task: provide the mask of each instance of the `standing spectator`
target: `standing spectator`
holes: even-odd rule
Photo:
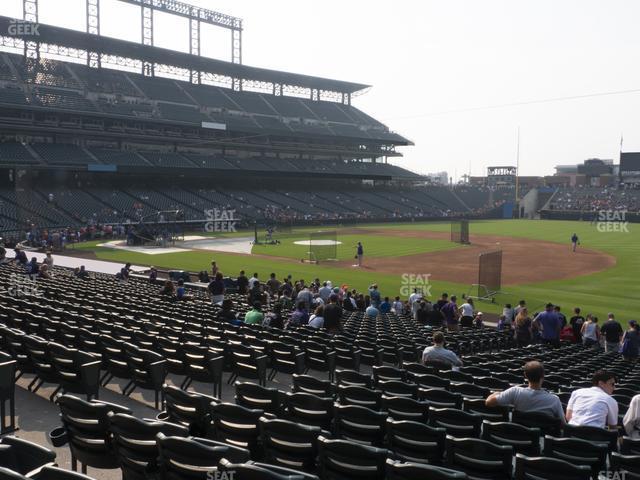
[[[404,310],[402,301],[401,301],[399,296],[396,296],[394,301],[392,305],[392,311],[396,313],[398,315],[402,315],[403,311]]]
[[[555,305],[557,306],[553,307],[553,311],[557,313],[555,314],[558,315],[558,319],[560,320],[560,330],[567,326],[567,319],[568,318],[563,315],[565,314],[560,311],[560,305]]]
[[[262,306],[260,301],[254,302],[251,310],[245,314],[244,322],[247,324],[257,324],[261,325],[264,319],[264,315],[262,312]]]
[[[313,295],[307,286],[302,286],[304,287],[300,290],[295,299],[297,303],[303,303],[307,311],[311,310],[311,306],[313,303]]]
[[[389,300],[389,297],[384,297],[384,301],[381,303],[379,307],[380,313],[384,313],[383,314],[391,312],[391,304]]]
[[[414,288],[414,292],[409,296],[409,302],[411,309],[411,313],[413,318],[416,319],[416,314],[418,310],[420,307],[420,302],[423,297],[421,292],[417,289],[419,288]]]
[[[549,344],[555,346],[559,346],[560,329],[561,331],[560,321],[557,315],[553,310],[553,304],[549,303],[545,306],[545,311],[539,314],[534,321],[541,333],[542,343]]]
[[[517,307],[514,310],[514,320],[523,308],[526,308],[526,301],[524,300],[520,300]]]
[[[323,301],[325,303],[328,301],[329,297],[333,292],[332,288],[329,286],[329,282],[326,281],[322,283],[323,286],[317,290],[320,297]]]
[[[238,277],[237,277],[236,281],[238,292],[238,293],[242,295],[247,293],[247,289],[248,287],[249,281],[245,274],[245,270],[241,270]]]
[[[126,281],[128,280],[131,268],[131,263],[127,262],[124,267],[120,270],[118,274],[116,274],[116,278],[117,278],[122,281]]]
[[[371,306],[378,308],[381,302],[381,295],[378,289],[378,285],[376,284],[372,284],[369,289],[370,302]]]
[[[633,320],[628,322],[629,326],[628,330],[624,334],[622,341],[622,348],[621,352],[625,360],[629,361],[633,361],[637,359],[639,355],[640,345],[640,334],[637,322]]]
[[[259,273],[254,273],[252,277],[248,280],[248,286],[249,290],[253,289],[255,285],[255,283],[259,283],[258,274]]]
[[[569,424],[579,426],[591,426],[601,428],[609,428],[613,430],[617,429],[618,419],[618,403],[611,395],[615,388],[615,374],[604,370],[597,370],[592,377],[592,382],[593,386],[589,388],[583,388],[573,391],[567,405],[566,418]]]
[[[375,306],[371,305],[366,308],[365,313],[369,318],[374,319],[378,316],[379,312],[379,311]]]
[[[558,396],[543,389],[542,388],[544,377],[544,367],[539,361],[528,361],[524,367],[524,375],[528,383],[528,387],[514,386],[504,391],[492,393],[485,401],[486,407],[513,405],[514,410],[525,413],[528,412],[541,413],[556,418],[560,423],[565,423],[564,413],[561,402]]]
[[[453,295],[448,303],[442,306],[440,310],[444,317],[447,329],[450,332],[459,330],[458,319],[458,313],[459,315],[458,307],[456,303],[457,297]]]
[[[443,293],[440,299],[438,300],[434,306],[434,310],[441,311],[442,307],[443,307],[449,302],[447,293]]]
[[[269,293],[272,296],[277,296],[278,292],[280,288],[281,284],[279,280],[277,280],[276,275],[275,273],[271,273],[270,278],[266,283]]]
[[[600,331],[598,328],[597,323],[598,319],[590,314],[588,314],[585,322],[583,323],[580,334],[582,339],[583,345],[588,347],[595,346],[599,346],[600,342]]]
[[[249,289],[248,299],[248,303],[251,305],[257,302],[263,302],[263,292],[262,285],[258,282],[253,282],[253,288]]]
[[[466,302],[461,305],[459,309],[461,314],[460,323],[462,327],[470,327],[473,325],[474,313],[474,308],[473,299],[468,298]]]
[[[504,316],[503,324],[504,328],[509,329],[510,329],[512,325],[515,318],[515,311],[510,303],[506,303],[503,309],[502,315]]]
[[[582,337],[581,330],[585,320],[583,316],[581,316],[581,309],[575,306],[574,310],[574,314],[569,321],[571,326],[573,330],[576,343],[582,343]]]
[[[218,273],[219,269],[219,268],[217,265],[216,261],[212,261],[211,264],[211,276],[214,277]]]
[[[532,341],[532,321],[528,314],[528,310],[525,306],[519,312],[515,320],[515,329],[514,337],[518,346],[523,347],[529,345]]]
[[[153,284],[156,282],[158,273],[156,268],[152,266],[150,269],[149,274],[149,283]]]
[[[429,361],[442,362],[450,365],[453,367],[459,367],[463,364],[459,357],[453,352],[444,347],[444,341],[445,341],[443,333],[438,331],[434,333],[432,340],[434,344],[425,348],[422,355],[422,363],[424,364]]]
[[[335,333],[341,331],[341,326],[342,308],[338,305],[339,297],[335,294],[331,294],[328,300],[328,304],[325,305],[323,314],[324,320],[324,328],[326,328],[329,333]]]
[[[427,305],[425,301],[424,300],[420,302],[419,307],[416,313],[415,318],[415,319],[419,324],[426,325],[429,323],[429,310],[427,309]]]
[[[211,296],[211,300],[212,304],[220,304],[224,301],[225,288],[224,283],[223,276],[222,272],[218,271],[215,275],[213,280],[209,283],[208,287],[207,287]]]
[[[618,351],[623,334],[622,326],[616,321],[613,313],[609,313],[607,321],[602,326],[600,329],[600,333],[605,337],[605,352],[616,352]]]

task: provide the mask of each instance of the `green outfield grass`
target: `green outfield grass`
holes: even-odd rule
[[[494,304],[481,302],[477,308],[496,313],[504,302],[515,303],[523,297],[533,309],[549,301],[561,305],[567,315],[574,306],[580,306],[584,313],[593,313],[603,318],[609,310],[615,312],[619,320],[640,319],[640,299],[637,276],[640,269],[640,225],[629,225],[629,233],[601,232],[588,222],[507,220],[472,222],[470,233],[532,238],[567,244],[567,255],[571,255],[568,241],[575,231],[579,236],[583,247],[602,251],[617,257],[617,266],[599,273],[580,276],[573,279],[507,287]],[[281,246],[256,246],[254,251],[275,258],[253,257],[213,252],[191,252],[157,255],[148,255],[97,247],[95,242],[88,242],[75,248],[94,250],[98,258],[120,262],[130,261],[137,264],[196,271],[205,270],[214,258],[225,273],[234,277],[241,268],[249,273],[258,272],[264,279],[273,271],[280,277],[290,274],[295,278],[331,280],[335,283],[345,283],[362,290],[375,281],[384,295],[394,296],[399,294],[402,278],[398,275],[372,273],[352,268],[337,268],[328,262],[320,265],[303,264],[297,260],[308,251],[308,247],[289,244],[298,238],[305,239],[313,228],[296,230],[293,234],[280,235]],[[343,243],[337,254],[342,259],[352,258],[355,243],[359,240],[363,242],[367,256],[395,256],[448,249],[452,247],[451,242],[386,236],[382,234],[358,236],[350,227],[347,235],[337,237]],[[362,225],[361,228],[421,230],[449,232],[450,222],[424,223]],[[431,289],[432,296],[437,296],[444,291],[460,294],[468,291],[469,286],[447,282],[433,281]],[[428,265],[416,265],[413,273],[428,272]],[[239,232],[239,236],[252,236],[252,232]],[[546,262],[543,257],[528,262]],[[550,272],[555,266],[549,265]]]

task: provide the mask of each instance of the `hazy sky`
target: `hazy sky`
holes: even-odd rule
[[[414,141],[416,146],[401,149],[406,158],[394,161],[409,169],[425,173],[446,169],[450,175],[484,174],[488,165],[515,165],[517,129],[520,125],[520,162],[522,175],[552,174],[554,165],[575,163],[593,157],[618,159],[621,133],[626,151],[640,150],[640,92],[495,108],[478,108],[564,97],[640,89],[640,28],[640,2],[634,0],[397,0],[393,2],[377,0],[187,0],[198,5],[244,18],[243,55],[244,64],[372,84],[372,90],[354,100],[354,105],[386,123],[392,129]],[[140,39],[139,9],[115,0],[101,0],[102,34],[133,40]],[[84,0],[40,0],[40,21],[80,29],[84,29]],[[156,45],[188,51],[187,22],[157,15]],[[227,31],[204,29],[202,54],[228,59],[230,39]],[[0,14],[21,16],[22,0],[0,0]]]

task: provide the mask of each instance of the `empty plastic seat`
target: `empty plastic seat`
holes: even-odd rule
[[[273,388],[269,388],[249,382],[236,382],[235,387],[236,391],[235,400],[237,404],[250,409],[259,409],[277,416],[282,414],[284,406],[285,393]]]
[[[528,457],[522,454],[516,454],[516,463],[514,480],[555,480],[559,478],[566,480],[587,480],[591,479],[591,469],[583,465],[576,465],[566,461],[554,458],[540,457]]]
[[[387,413],[375,411],[365,407],[353,405],[342,405],[336,404],[334,408],[334,416],[335,420],[334,431],[338,437],[348,440],[375,446],[382,446],[384,438]]]
[[[321,380],[309,375],[300,375],[294,374],[292,377],[292,392],[302,392],[325,397],[334,396],[336,392],[336,385],[327,380]]]
[[[556,458],[563,460],[575,465],[586,465],[590,467],[592,472],[593,478],[597,478],[599,472],[605,470],[606,462],[608,451],[608,444],[599,444],[576,438],[555,438],[548,435],[544,437],[544,445],[543,450],[544,456]]]
[[[260,421],[260,437],[266,463],[271,463],[289,468],[311,472],[315,471],[317,452],[317,439],[321,434],[321,429],[318,427],[302,425],[297,423],[279,419],[267,419],[263,417]]]
[[[530,456],[540,456],[540,451],[541,430],[537,428],[529,428],[515,423],[507,422],[491,422],[484,420],[482,430],[482,438],[496,444],[513,446],[514,452],[524,454]]]
[[[340,385],[338,388],[338,399],[341,405],[355,405],[377,410],[381,409],[382,401],[382,392],[379,391],[357,386],[346,386]]]
[[[446,439],[446,465],[451,468],[463,471],[474,479],[484,479],[507,480],[511,479],[512,469],[512,458],[513,452],[510,446],[497,445],[487,441],[473,438],[455,438],[448,435]]]
[[[254,452],[258,444],[259,432],[259,419],[265,413],[261,410],[255,409],[254,410],[230,403],[210,404],[211,431],[208,436],[222,442],[228,443]]]
[[[420,402],[420,401],[405,397],[383,397],[382,408],[388,412],[390,418],[394,420],[408,420],[425,423],[428,421],[429,409],[430,405],[426,402]]]
[[[384,480],[385,474],[386,460],[390,453],[388,450],[364,445],[357,443],[339,439],[333,440],[320,436],[318,440],[319,454],[319,465],[320,477],[324,480],[349,480],[353,479]]]
[[[27,440],[11,436],[5,436],[0,441],[0,466],[4,467],[26,476],[32,476],[36,470],[44,466],[53,466],[56,458],[56,453],[52,450]]]
[[[444,458],[446,433],[444,428],[431,427],[423,423],[408,421],[395,421],[389,418],[386,422],[387,438],[389,447],[398,457],[407,462],[430,463],[440,464]]]
[[[387,480],[465,480],[469,478],[465,473],[438,466],[422,464],[423,463],[406,463],[395,461],[391,459],[387,459]]]
[[[429,426],[444,428],[449,436],[461,438],[478,438],[480,435],[482,422],[483,420],[481,416],[455,409],[449,408],[438,409],[430,407],[429,412]]]
[[[351,370],[336,370],[336,380],[338,385],[351,386],[358,386],[370,389],[373,389],[373,380],[370,375],[364,374]]]
[[[165,402],[165,410],[156,416],[160,420],[175,423],[185,426],[189,429],[190,434],[196,436],[205,436],[208,429],[210,420],[209,412],[210,404],[216,401],[215,397],[193,392],[187,392],[174,386],[164,385],[163,390]]]

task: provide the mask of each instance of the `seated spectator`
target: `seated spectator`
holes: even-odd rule
[[[264,315],[262,312],[262,306],[260,302],[255,302],[251,310],[245,314],[244,322],[247,324],[259,324],[261,325],[264,319]]]
[[[297,305],[295,310],[291,313],[288,325],[294,326],[298,326],[307,325],[309,320],[309,315],[305,306],[305,302],[299,302]]]
[[[198,275],[199,281],[203,283],[208,283],[210,282],[210,278],[208,272],[206,271],[200,271]]]
[[[225,299],[222,303],[222,307],[218,314],[218,319],[235,325],[239,325],[243,322],[239,320],[236,313],[233,309],[233,301],[230,299]]]
[[[515,410],[522,412],[529,412],[542,413],[556,418],[564,424],[564,414],[561,402],[557,395],[542,389],[544,377],[544,367],[539,361],[530,361],[524,365],[524,375],[529,387],[515,386],[504,391],[492,393],[485,402],[488,407],[513,405]]]
[[[35,279],[39,272],[39,266],[36,257],[32,257],[31,261],[25,266],[26,270],[26,273]]]
[[[458,367],[463,365],[463,364],[459,357],[453,352],[444,347],[444,336],[442,332],[436,332],[433,336],[433,345],[425,348],[422,355],[422,362],[423,364],[429,361],[435,361],[450,365],[453,367]]]
[[[87,279],[89,278],[89,274],[86,270],[84,265],[82,265],[76,270],[74,270],[74,276],[81,279]]]
[[[615,374],[604,370],[599,370],[594,373],[592,380],[593,386],[588,388],[583,388],[573,391],[567,405],[566,418],[569,424],[580,426],[592,426],[602,428],[616,429],[618,422],[618,402],[611,396],[615,387]]]
[[[116,278],[122,281],[126,281],[128,280],[131,268],[131,263],[127,262],[125,265],[116,275]]]
[[[14,250],[15,255],[13,261],[23,266],[27,266],[28,260],[26,253],[19,247],[15,247]]]
[[[626,434],[635,440],[640,439],[640,394],[633,397],[630,403],[627,411],[624,416],[623,420],[623,424]]]
[[[50,279],[51,275],[49,271],[49,266],[45,263],[43,263],[40,268],[38,273],[38,277],[41,278],[46,279]]]
[[[317,307],[312,316],[310,317],[308,325],[315,329],[323,328],[324,324],[324,306],[321,305]]]
[[[178,300],[190,300],[193,298],[192,295],[187,294],[186,289],[184,285],[184,281],[185,280],[181,279],[177,281],[176,296]]]
[[[273,311],[266,314],[263,321],[262,325],[274,328],[278,328],[280,329],[284,328],[284,319],[282,315],[282,305],[279,303],[275,303],[273,307]]]
[[[175,287],[172,281],[170,280],[166,280],[163,287],[160,291],[160,295],[163,296],[171,297],[175,297],[176,293]]]
[[[473,321],[473,327],[476,328],[482,328],[484,327],[483,316],[483,312],[477,312]]]

